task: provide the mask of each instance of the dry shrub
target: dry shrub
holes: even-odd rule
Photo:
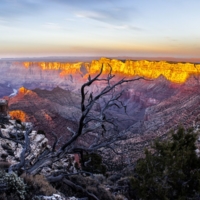
[[[98,181],[93,178],[86,176],[85,177],[81,175],[74,175],[70,177],[70,180],[74,183],[78,185],[79,185],[85,189],[86,189],[86,187],[90,186],[94,187],[98,187],[100,184]]]
[[[99,181],[93,178],[89,177],[84,177],[80,175],[78,176],[71,176],[70,179],[73,183],[80,186],[90,193],[91,193],[98,197],[99,200],[113,200],[115,199],[111,193],[107,190],[106,189]],[[86,195],[88,194],[84,194],[82,195]]]
[[[24,181],[27,185],[29,192],[33,194],[33,196],[38,195],[45,195],[50,196],[57,192],[56,191],[51,184],[47,181],[43,175],[37,175],[33,176],[33,175],[22,174],[21,177],[22,179],[23,177]]]
[[[89,186],[86,188],[88,192],[90,192],[94,194],[96,196],[101,200],[106,200],[104,199],[109,200],[113,200],[115,199],[111,193],[107,190],[106,189],[103,185],[99,185],[99,187],[95,187]]]

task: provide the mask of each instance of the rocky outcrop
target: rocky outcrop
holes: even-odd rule
[[[37,196],[37,198],[39,198],[41,200],[88,200],[87,196],[86,198],[81,198],[71,197],[65,198],[57,194],[53,194],[52,196]]]
[[[22,146],[18,144],[17,144],[11,140],[8,140],[0,138],[1,147],[0,148],[0,153],[3,161],[7,162],[11,164],[15,164],[19,161],[20,155],[22,151]],[[3,124],[1,128],[2,135],[8,138],[13,138],[17,137],[23,140],[24,138],[23,136],[25,132],[25,128],[32,127],[32,124],[27,122],[23,122],[20,124],[18,123],[14,120],[9,120],[9,124]],[[45,148],[49,148],[49,146],[47,146],[48,140],[45,136],[41,134],[37,134],[37,131],[32,131],[29,136],[31,141],[31,154],[30,154],[28,159],[37,158],[37,157]]]
[[[0,149],[1,161],[3,162],[7,162],[10,164],[14,164],[18,163],[20,156],[20,154],[22,150],[22,146],[17,144],[11,140],[7,140],[0,137],[0,145],[1,143]],[[14,120],[9,120],[9,122],[5,124],[1,124],[1,131],[4,137],[11,138],[11,139],[17,137],[21,139],[21,140],[24,139],[24,135],[26,127],[27,128],[32,127],[32,124],[30,123],[25,123],[25,122],[21,124],[18,123]],[[41,145],[45,144],[48,142],[43,138],[41,138]],[[34,146],[38,145],[36,141],[33,140],[32,143],[33,147]],[[35,134],[35,132],[33,130],[31,134]]]
[[[21,153],[23,149],[21,143],[19,142],[23,142],[25,130],[29,129],[33,127],[30,122],[25,122],[19,123],[19,121],[13,120],[8,120],[7,123],[1,123],[0,127],[1,131],[0,144],[0,156],[1,154],[0,163],[0,168],[8,169],[12,165],[19,163]],[[37,160],[38,156],[47,151],[51,151],[51,146],[48,145],[48,140],[43,133],[42,135],[36,131],[32,130],[28,136],[30,140],[30,148],[29,153],[26,157],[26,162],[33,164]],[[44,167],[39,173],[45,176],[47,176],[60,170],[64,171],[66,173],[76,173],[77,171],[75,167],[75,163],[74,155],[69,154],[64,157],[64,158],[52,164],[52,166]],[[42,196],[44,195],[37,196],[33,199],[54,200],[76,200],[75,196],[66,198],[59,194],[54,194],[51,196]],[[9,188],[3,186],[1,183],[1,190],[6,190]],[[13,141],[17,139],[19,143]]]
[[[64,141],[71,135],[67,127],[71,127],[72,128],[76,126],[76,122],[74,122],[74,117],[80,113],[79,107],[80,97],[77,95],[69,91],[66,91],[60,88],[56,88],[52,91],[43,90],[37,89],[32,91],[25,88],[20,88],[19,93],[9,101],[9,108],[11,117],[15,119],[19,119],[22,121],[29,121],[33,123],[35,130],[43,130],[46,134],[51,145],[53,138],[51,133],[54,132],[58,137],[62,137],[62,141]]]
[[[20,143],[17,143],[12,140],[18,138],[19,142],[24,140],[24,136],[25,130],[26,130],[33,127],[31,122],[25,122],[19,123],[18,121],[14,120],[10,120],[5,124],[1,124],[1,132],[4,138],[0,137],[0,153],[1,157],[0,160],[0,164],[4,167],[8,167],[9,165],[13,165],[19,163],[22,150],[23,150],[22,145],[20,145]],[[26,158],[29,162],[31,164],[35,163],[39,155],[46,151],[51,151],[51,146],[48,145],[48,140],[45,136],[45,135],[41,133],[34,130],[32,130],[28,136],[30,140],[30,151],[27,157]],[[70,155],[67,155],[62,159],[52,164],[52,166],[47,165],[49,166],[44,167],[40,173],[46,176],[50,175],[56,171],[60,170],[61,169],[69,173],[74,173],[76,172],[74,155],[68,154]]]
[[[52,196],[37,196],[38,199],[43,200],[66,200],[66,199],[57,194],[53,194]],[[67,198],[67,200],[68,200],[68,199]]]

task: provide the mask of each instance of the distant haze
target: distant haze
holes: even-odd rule
[[[53,56],[51,57],[15,57],[1,58],[0,61],[30,61],[34,62],[35,61],[40,62],[38,61],[53,62],[90,62],[93,60],[97,60],[101,58],[100,56],[95,56],[91,57],[85,56],[86,57],[76,56],[62,56],[64,57],[58,56]],[[130,57],[123,56],[119,57],[107,57],[111,59],[126,60],[141,60],[158,61],[164,61],[181,62],[200,63],[200,58],[185,58],[167,57]]]

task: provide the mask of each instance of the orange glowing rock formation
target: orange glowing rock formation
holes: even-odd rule
[[[128,60],[124,62],[118,60],[112,59],[112,60],[104,58],[103,58],[98,61],[92,61],[91,65],[90,72],[98,72],[99,68],[103,65],[104,67],[104,71],[107,72],[110,68],[111,65],[113,74],[116,74],[126,76],[136,76],[134,75],[142,76],[153,79],[158,77],[161,75],[165,76],[167,79],[173,82],[178,83],[182,83],[186,81],[189,76],[194,74],[196,75],[200,74],[200,67],[199,63],[198,65],[190,63],[170,63],[165,61],[161,61],[157,62],[143,60],[139,61],[134,61]]]
[[[10,111],[9,114],[10,115],[12,119],[19,119],[23,122],[27,121],[26,120],[26,115],[23,111],[19,110],[14,110],[16,111]]]
[[[24,87],[20,87],[18,91],[18,93],[24,94],[28,93],[32,93],[32,91],[27,89]]]
[[[153,61],[141,60],[137,61],[127,60],[124,62],[114,59],[102,58],[99,60],[94,60],[90,63],[76,62],[78,63],[71,63],[49,62],[24,62],[24,67],[28,68],[33,65],[37,65],[43,70],[60,70],[60,76],[63,77],[70,74],[81,73],[80,69],[83,64],[87,70],[88,74],[94,74],[99,72],[102,65],[103,67],[103,73],[107,73],[110,71],[110,67],[112,67],[112,73],[118,75],[128,77],[141,76],[152,79],[159,77],[161,75],[165,76],[169,80],[176,83],[182,83],[186,81],[191,75],[200,75],[200,64],[186,63],[172,63],[164,61]]]

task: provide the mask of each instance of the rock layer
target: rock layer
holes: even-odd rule
[[[123,61],[114,59],[102,58],[98,60],[94,60],[90,62],[24,62],[0,61],[0,68],[1,72],[0,77],[0,86],[10,87],[11,94],[13,89],[18,89],[23,86],[29,89],[39,88],[44,89],[52,89],[58,86],[64,89],[68,89],[78,91],[82,83],[86,81],[89,74],[92,75],[97,74],[103,65],[103,73],[105,74],[109,73],[112,67],[112,73],[120,77],[127,77],[132,78],[135,76],[142,76],[149,79],[153,79],[157,78],[162,75],[168,80],[174,83],[183,83],[191,77],[199,76],[200,72],[200,64],[188,63],[175,63],[163,61],[151,61],[141,60],[137,61],[129,60]],[[0,89],[0,96],[8,95],[5,89]]]
[[[153,79],[157,78],[161,75],[165,76],[169,80],[176,83],[183,83],[192,75],[200,74],[200,64],[186,63],[172,63],[164,61],[155,62],[151,61],[143,60],[137,61],[127,60],[124,62],[114,59],[102,58],[99,60],[94,60],[90,63],[85,63],[81,62],[75,63],[70,63],[48,62],[36,62],[38,63],[30,62],[25,62],[23,63],[26,68],[30,68],[31,66],[36,65],[43,70],[60,70],[60,76],[63,77],[70,74],[77,74],[79,73],[83,75],[87,72],[89,74],[93,74],[98,73],[101,67],[104,66],[104,73],[108,74],[111,66],[113,74],[124,76],[142,76]]]

